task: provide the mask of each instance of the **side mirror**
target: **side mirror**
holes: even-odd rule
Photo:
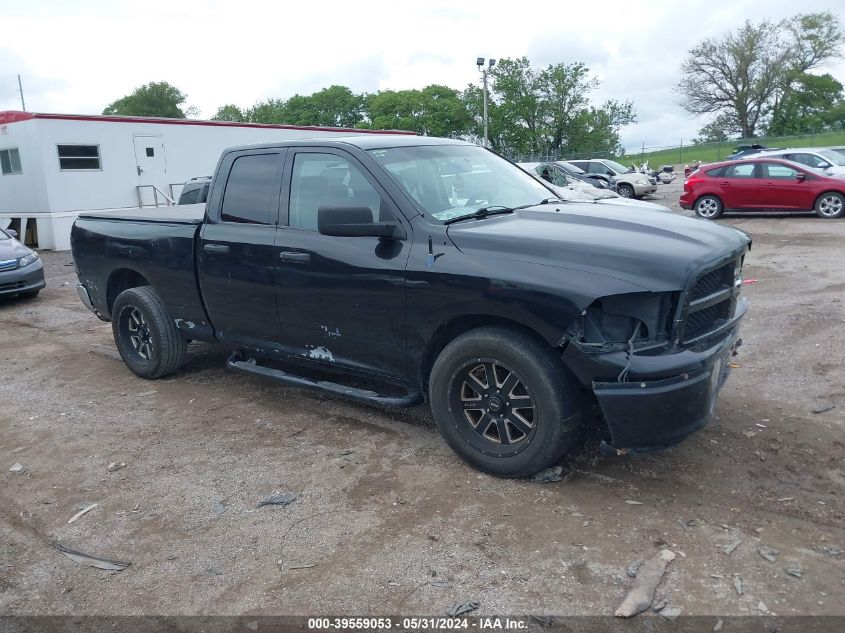
[[[393,222],[373,222],[371,209],[367,207],[319,207],[318,212],[318,230],[321,235],[340,237],[376,237],[382,239],[405,239],[405,233],[400,224]]]
[[[799,172],[796,176],[796,180],[800,182],[802,182],[806,180],[806,174],[802,172]]]
[[[10,237],[15,239],[18,237],[18,233],[14,230],[9,228],[4,230]]]

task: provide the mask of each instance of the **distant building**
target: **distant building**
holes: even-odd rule
[[[136,117],[46,114],[17,111],[0,111],[0,227],[15,228],[26,243],[43,249],[68,250],[71,226],[77,215],[84,211],[169,204],[177,198],[184,182],[194,177],[211,175],[222,150],[232,146],[282,140],[331,137],[374,132],[369,130]],[[404,134],[408,132],[382,131],[375,133]]]

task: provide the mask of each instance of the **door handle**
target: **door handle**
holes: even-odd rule
[[[229,253],[229,246],[221,244],[206,244],[202,247],[204,252],[210,254],[225,254]]]
[[[140,176],[143,172],[144,171],[140,166],[136,166],[137,172],[138,175]]]
[[[280,256],[281,260],[288,263],[305,264],[310,263],[310,254],[303,252],[281,251]]]

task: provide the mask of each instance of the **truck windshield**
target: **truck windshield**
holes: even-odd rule
[[[372,157],[385,168],[392,178],[428,213],[437,220],[446,221],[475,214],[480,208],[512,208],[528,204],[536,204],[550,197],[550,191],[523,170],[489,151],[475,145],[432,145],[368,150]]]

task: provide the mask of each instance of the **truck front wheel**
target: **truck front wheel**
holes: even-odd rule
[[[524,332],[497,327],[484,327],[465,333],[448,344],[435,361],[430,378],[429,396],[436,423],[450,447],[464,459],[479,470],[501,477],[525,477],[558,463],[569,447],[580,420],[580,394],[577,382],[549,347]]]
[[[148,285],[125,290],[116,298],[112,312],[112,326],[115,343],[124,362],[134,373],[143,378],[154,379],[170,374],[179,369],[184,362],[186,354],[187,342],[181,335],[166,310],[157,292]]]

